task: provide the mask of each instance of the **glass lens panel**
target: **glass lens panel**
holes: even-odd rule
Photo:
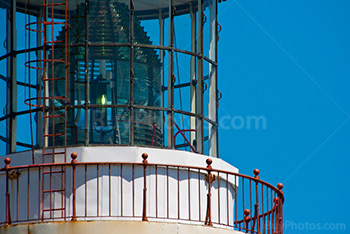
[[[190,79],[195,77],[194,72],[195,74],[195,57],[185,54],[178,52],[174,52],[174,73],[176,78],[175,82],[174,101],[174,105],[175,109],[184,111],[191,112],[191,104],[195,102],[195,94],[190,92],[194,92],[196,85],[194,81],[193,83]],[[192,67],[191,65],[192,62]]]
[[[130,29],[130,12],[129,1],[115,1],[103,0],[101,1],[93,0],[89,2],[89,41],[95,43],[126,43],[129,41]],[[103,53],[103,47],[98,49],[102,50],[101,52]]]
[[[134,119],[134,141],[136,145],[149,146],[164,146],[164,142],[163,119],[163,111],[144,109],[140,109],[136,108],[134,114],[135,118]]]
[[[72,109],[69,109],[67,113],[67,145],[80,145],[85,144],[85,109],[81,108],[76,108]]]

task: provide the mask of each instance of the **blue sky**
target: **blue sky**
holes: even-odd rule
[[[241,173],[252,175],[253,168],[260,168],[260,178],[275,185],[279,182],[283,183],[286,200],[284,209],[285,233],[348,233],[350,229],[348,195],[350,191],[347,169],[349,165],[350,143],[350,104],[349,99],[350,81],[350,33],[349,29],[350,15],[350,2],[343,0],[330,1],[316,0],[277,1],[273,0],[229,0],[219,5],[219,22],[224,30],[220,33],[219,50],[219,88],[223,95],[220,105],[220,116],[225,118],[225,129],[220,128],[220,157],[239,168]],[[248,118],[253,116],[264,118],[267,126],[247,129]],[[345,224],[346,230],[324,230],[340,223]],[[317,223],[323,230],[315,228]]]
[[[322,0],[300,0],[288,1],[266,0],[228,0],[219,5],[219,22],[222,26],[219,43],[219,88],[223,95],[220,104],[220,121],[222,125],[219,130],[220,157],[239,168],[241,173],[251,175],[254,168],[260,168],[260,178],[275,185],[281,181],[284,185],[284,191],[286,199],[284,210],[285,234],[294,233],[349,233],[350,225],[348,212],[350,205],[346,200],[350,191],[347,169],[350,162],[350,143],[350,104],[349,100],[350,54],[350,2],[345,0],[326,1]],[[266,125],[250,126],[248,121],[255,118],[265,121]],[[324,230],[329,225],[345,224],[345,230]],[[315,230],[314,225],[320,226],[323,230]],[[4,39],[3,33],[0,37],[1,44]],[[2,46],[0,54],[5,54]],[[4,66],[4,62],[0,62],[0,66]],[[2,126],[1,133],[5,133]]]

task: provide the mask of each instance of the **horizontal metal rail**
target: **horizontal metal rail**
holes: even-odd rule
[[[26,165],[10,167],[10,158],[5,158],[5,167],[0,169],[0,189],[0,200],[4,201],[0,207],[0,225],[8,225],[18,223],[64,220],[80,221],[99,218],[116,219],[136,218],[145,221],[169,221],[223,227],[249,233],[278,234],[283,233],[282,225],[284,196],[282,191],[283,185],[279,184],[275,187],[259,178],[259,170],[255,169],[253,177],[229,171],[212,168],[212,159],[206,158],[206,167],[152,163],[148,163],[148,154],[142,154],[143,161],[139,163],[131,162],[77,162],[77,153],[73,153],[71,162]],[[64,212],[57,210],[55,215],[51,217],[43,217],[43,209],[40,205],[44,196],[41,191],[42,175],[43,170],[48,178],[53,178],[59,171],[67,170],[67,181],[72,181],[66,184],[67,198],[71,208]],[[52,211],[56,212],[54,204],[50,204]],[[124,194],[129,187],[130,197]],[[91,186],[91,180],[95,180],[96,186]]]

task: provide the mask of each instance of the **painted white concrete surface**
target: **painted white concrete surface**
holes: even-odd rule
[[[123,233],[134,234],[186,234],[241,234],[243,232],[231,230],[200,225],[192,225],[168,223],[145,222],[137,221],[93,221],[91,222],[81,221],[75,222],[54,222],[48,223],[26,224],[15,225],[7,227],[0,227],[0,234],[41,234],[45,233],[56,234],[85,234],[89,233],[110,234],[119,234]]]
[[[98,167],[95,165],[87,166],[86,183],[85,182],[85,166],[78,166],[76,175],[77,191],[77,212],[78,220],[139,220],[142,215],[143,201],[143,166],[125,166],[103,164]],[[147,170],[147,215],[150,221],[173,222],[178,222],[186,224],[196,224],[204,222],[207,208],[207,195],[208,187],[205,179],[206,173],[202,171],[182,169],[178,170],[174,167],[169,167],[168,171],[163,167],[158,167],[156,172],[155,167],[150,166]],[[206,156],[184,151],[159,149],[139,147],[98,147],[73,147],[67,149],[67,162],[70,162],[70,153],[77,152],[79,162],[142,162],[141,153],[149,153],[148,163],[189,166],[206,167]],[[11,206],[12,220],[27,220],[29,215],[29,219],[38,219],[41,215],[41,184],[38,180],[41,173],[36,168],[29,171],[21,171],[18,178],[10,181]],[[233,176],[228,176],[228,183],[226,183],[226,176],[220,175],[220,187],[217,179],[212,185],[212,221],[233,225],[234,216],[234,193],[236,184]],[[72,190],[71,167],[67,167],[66,178],[66,195],[64,199],[66,206],[65,216],[72,216]],[[32,164],[32,157],[31,152],[23,152],[10,155],[11,166]],[[212,167],[216,169],[238,172],[236,168],[218,158],[210,158],[213,160]],[[53,208],[60,207],[62,196],[58,193],[52,195]],[[5,199],[0,199],[0,222],[5,220]],[[5,175],[0,173],[0,196],[5,193]],[[41,150],[35,152],[35,163],[41,163]],[[53,178],[53,188],[63,182],[58,178]],[[50,198],[48,193],[44,198],[45,204],[49,204]],[[53,212],[53,217],[60,217],[61,212]],[[48,212],[44,218],[49,218]],[[134,169],[134,178],[131,174]],[[2,156],[1,161],[6,157]],[[28,201],[28,191],[30,196]],[[19,186],[17,190],[17,181]]]

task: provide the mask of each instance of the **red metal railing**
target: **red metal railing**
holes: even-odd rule
[[[275,187],[259,179],[259,170],[255,169],[253,177],[213,168],[211,159],[207,158],[205,167],[198,167],[149,163],[147,153],[142,154],[143,163],[95,162],[77,162],[77,154],[73,153],[71,163],[40,164],[10,167],[10,158],[5,158],[5,167],[0,170],[0,190],[0,221],[0,225],[7,225],[17,223],[64,220],[92,220],[98,218],[116,219],[121,218],[138,218],[144,221],[171,221],[224,227],[250,233],[257,233],[270,234],[283,233],[283,206],[284,198],[282,190],[283,185],[279,184]],[[40,175],[43,170],[50,171],[55,171],[56,167],[67,171],[66,190],[70,204],[64,213],[58,212],[52,217],[43,217],[40,205],[45,198],[40,190],[42,179]],[[125,191],[129,188],[130,192],[128,198]],[[96,186],[90,184],[95,178]],[[54,209],[55,204],[49,204]],[[128,182],[131,187],[126,187]]]

